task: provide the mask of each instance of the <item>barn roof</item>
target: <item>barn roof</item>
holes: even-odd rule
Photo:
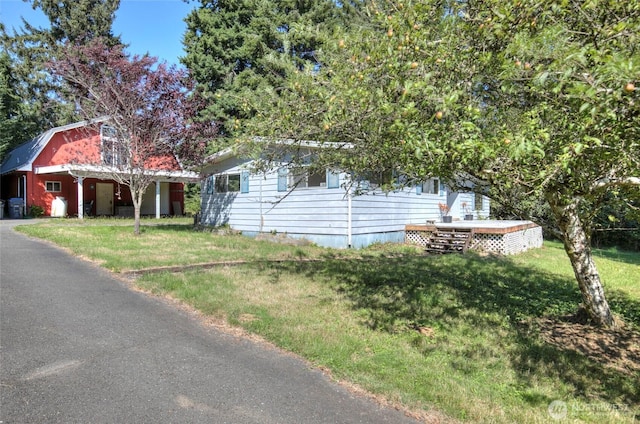
[[[53,137],[57,133],[71,130],[89,125],[89,121],[78,122],[53,128],[39,135],[33,139],[18,146],[11,151],[9,153],[3,162],[0,167],[0,175],[15,171],[32,171],[32,165],[34,161]],[[96,118],[93,122],[102,122],[107,120],[107,117]]]

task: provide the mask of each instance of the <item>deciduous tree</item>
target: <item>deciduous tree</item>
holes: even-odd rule
[[[607,202],[609,191],[617,187],[640,187],[640,6],[635,2],[618,2],[607,0],[538,2],[533,0],[415,1],[386,1],[368,2],[369,25],[356,32],[337,32],[327,35],[332,40],[318,56],[322,66],[291,74],[286,91],[276,98],[263,98],[260,118],[243,124],[249,133],[288,138],[319,140],[330,144],[351,143],[352,149],[324,149],[329,153],[318,156],[319,166],[339,166],[357,173],[373,169],[395,169],[407,174],[408,183],[438,174],[453,185],[462,180],[473,180],[475,187],[523,217],[530,217],[524,198],[546,203],[551,211],[551,220],[539,223],[552,228],[565,245],[589,317],[597,325],[611,327],[615,325],[591,252],[590,241],[594,214]]]
[[[78,106],[78,112],[89,121],[101,116],[108,116],[107,124],[110,128],[109,161],[100,164],[112,179],[130,188],[135,214],[134,232],[139,235],[142,197],[150,184],[156,180],[156,174],[173,168],[177,157],[183,165],[195,164],[201,159],[205,146],[216,134],[215,124],[199,119],[198,113],[205,107],[186,70],[161,63],[149,56],[128,56],[119,45],[111,47],[98,39],[85,44],[69,44],[62,58],[51,64],[53,71],[64,80],[69,88],[62,93]],[[100,123],[94,123],[93,130],[99,130]]]

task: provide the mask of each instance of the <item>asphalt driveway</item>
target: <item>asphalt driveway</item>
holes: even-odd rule
[[[134,291],[105,271],[46,243],[25,237],[13,231],[13,225],[24,222],[3,220],[0,224],[0,423],[374,423],[416,423],[401,412],[383,408],[370,400],[354,395],[297,359],[256,343],[225,334],[204,326],[190,315],[161,300]]]

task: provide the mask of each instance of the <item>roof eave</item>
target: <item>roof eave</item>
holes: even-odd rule
[[[127,174],[130,172],[120,172],[116,169],[107,166],[97,165],[87,165],[64,164],[60,165],[54,165],[35,168],[35,173],[39,175],[48,174],[68,174],[76,177],[91,178],[106,178],[110,179],[114,174]],[[145,173],[162,181],[181,182],[196,182],[200,181],[200,176],[196,173],[188,171],[154,170],[150,170]]]

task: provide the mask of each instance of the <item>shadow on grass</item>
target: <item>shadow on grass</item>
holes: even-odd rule
[[[330,259],[317,263],[292,263],[277,265],[278,269],[307,275],[313,278],[323,275],[335,289],[349,300],[360,316],[364,316],[364,324],[379,331],[398,332],[417,327],[436,327],[444,334],[462,325],[470,325],[480,332],[491,332],[506,326],[514,345],[508,352],[509,361],[525,387],[530,386],[534,379],[555,378],[574,387],[575,395],[587,399],[595,395],[609,402],[636,405],[640,402],[640,394],[637,385],[638,376],[618,371],[575,352],[545,343],[536,332],[536,319],[545,316],[561,316],[575,313],[581,297],[574,280],[516,265],[507,258],[482,257],[472,254],[439,256],[408,256],[392,258],[368,257],[361,259]],[[640,301],[626,297],[620,292],[610,292],[613,308],[628,321],[640,327]],[[541,395],[523,395],[526,401],[535,405],[546,405],[553,400]]]
[[[148,223],[146,222],[141,225],[141,230],[143,233],[147,231],[159,230],[164,231],[170,231],[182,233],[186,233],[195,232],[193,224],[179,224],[161,223],[163,222],[155,223]]]
[[[607,249],[594,249],[593,253],[595,258],[602,257],[614,261],[640,266],[640,255],[636,252],[622,250],[615,248],[609,248]]]

